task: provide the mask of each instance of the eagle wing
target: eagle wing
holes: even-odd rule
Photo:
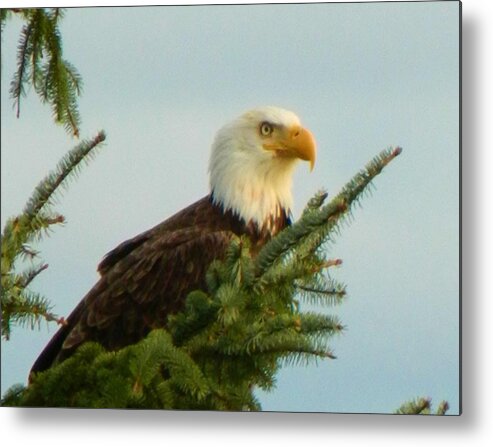
[[[55,362],[65,359],[80,345],[87,341],[95,341],[112,350],[137,342],[154,328],[165,326],[168,315],[180,311],[183,307],[186,296],[191,290],[206,288],[205,278],[207,270],[213,260],[222,259],[235,233],[228,221],[206,197],[150,230],[119,245],[105,257],[98,267],[101,277],[73,311],[67,319],[67,324],[60,328],[33,365],[31,372],[46,370]]]

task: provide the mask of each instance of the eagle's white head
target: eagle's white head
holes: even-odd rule
[[[209,169],[211,190],[215,204],[219,205],[226,211],[230,210],[247,223],[252,221],[260,228],[273,217],[277,217],[283,210],[289,215],[292,205],[291,185],[293,172],[297,161],[301,159],[309,162],[312,170],[316,156],[316,144],[312,133],[302,126],[298,117],[292,112],[276,107],[262,107],[247,112],[223,127],[217,132],[212,148]]]

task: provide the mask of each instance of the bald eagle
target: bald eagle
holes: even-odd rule
[[[298,160],[308,161],[312,170],[316,155],[316,143],[310,131],[303,127],[295,113],[276,107],[262,107],[247,112],[223,127],[218,131],[213,142],[209,168],[211,193],[151,229],[120,244],[106,255],[97,268],[101,276],[99,280],[76,307],[36,360],[30,372],[40,372],[69,357],[85,341],[97,341],[109,350],[116,350],[143,339],[152,329],[166,326],[167,316],[183,309],[186,296],[191,290],[206,289],[205,277],[208,267],[214,260],[223,258],[234,235],[245,235],[251,240],[252,257],[269,240],[289,224],[292,205],[291,185],[293,171]]]

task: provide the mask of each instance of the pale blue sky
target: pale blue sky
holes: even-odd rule
[[[109,136],[104,150],[70,187],[57,208],[69,222],[38,246],[50,267],[32,285],[51,299],[58,314],[67,315],[97,279],[96,266],[103,255],[118,243],[146,229],[207,193],[207,164],[213,133],[224,123],[252,106],[270,104],[292,109],[316,135],[320,154],[313,174],[301,164],[294,179],[295,216],[314,192],[323,187],[332,195],[373,156],[390,145],[401,145],[405,152],[375,181],[376,191],[364,200],[330,251],[345,262],[333,274],[348,285],[348,300],[338,308],[324,310],[339,316],[348,330],[330,343],[338,359],[307,367],[283,368],[274,392],[258,394],[265,410],[353,412],[391,412],[406,400],[422,395],[450,401],[452,415],[459,411],[459,10],[458,2],[397,3],[70,9],[63,22],[64,55],[78,68],[84,79],[84,93],[80,101],[83,137],[90,137],[103,128]],[[2,225],[7,217],[20,211],[35,185],[75,143],[60,128],[53,125],[50,112],[32,93],[22,103],[21,119],[16,120],[7,91],[14,66],[19,22],[8,23],[2,41],[2,202]],[[16,328],[10,342],[2,342],[2,393],[15,382],[25,382],[31,364],[56,329],[43,325],[40,333]]]

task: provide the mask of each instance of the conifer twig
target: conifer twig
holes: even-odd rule
[[[24,288],[28,286],[37,275],[48,268],[48,264],[42,264],[42,265],[35,269],[28,272],[27,276],[23,279],[22,287]]]
[[[368,164],[365,169],[356,174],[344,187],[339,194],[326,205],[320,208],[316,206],[326,198],[320,193],[310,201],[311,205],[301,218],[270,241],[262,248],[256,259],[256,267],[257,277],[261,277],[273,263],[280,261],[282,257],[309,235],[314,236],[318,233],[319,237],[314,239],[312,251],[322,245],[330,231],[340,224],[340,217],[347,214],[351,209],[352,205],[366,189],[374,178],[382,171],[385,166],[402,152],[400,146],[383,151]]]
[[[17,54],[17,69],[11,82],[10,89],[10,94],[16,109],[16,117],[20,116],[21,97],[25,95],[25,85],[31,80],[34,89],[43,102],[48,102],[51,106],[55,122],[62,124],[68,132],[72,133],[75,137],[79,136],[80,117],[76,98],[81,94],[82,82],[81,77],[73,66],[62,57],[62,42],[59,29],[59,20],[63,15],[63,11],[58,8],[26,8],[21,10],[13,9],[9,11],[2,9],[0,18],[2,31],[6,21],[10,17],[12,12],[18,14],[25,22],[20,35]],[[42,68],[41,63],[46,60]]]
[[[44,207],[48,206],[52,203],[54,195],[60,190],[59,187],[63,185],[70,177],[76,174],[81,162],[85,160],[93,157],[93,150],[97,148],[106,138],[104,131],[100,131],[95,137],[90,140],[84,140],[74,148],[67,153],[59,162],[57,168],[40,182],[25,207],[24,212],[31,217],[36,216]],[[56,223],[63,223],[63,217],[59,216],[51,222]]]
[[[346,295],[346,291],[344,290],[340,290],[332,289],[328,290],[324,289],[319,289],[298,284],[294,284],[296,288],[306,292],[317,294],[321,294],[331,296],[337,295],[338,296],[342,296]]]

